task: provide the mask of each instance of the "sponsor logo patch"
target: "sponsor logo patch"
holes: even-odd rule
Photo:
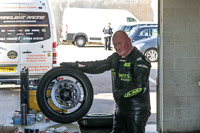
[[[142,88],[136,88],[138,89],[134,89],[128,92],[123,96],[126,98],[128,98],[133,96],[141,92],[142,90]]]
[[[8,58],[13,59],[15,59],[18,55],[18,53],[16,51],[12,50],[7,53]]]

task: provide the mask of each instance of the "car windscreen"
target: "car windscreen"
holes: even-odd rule
[[[130,37],[134,36],[132,35],[139,29],[137,27],[133,27],[128,35]]]
[[[0,42],[9,43],[32,43],[36,42],[43,41],[50,38],[50,29],[48,15],[47,13],[39,12],[1,12],[0,15]]]
[[[124,25],[120,25],[118,28],[118,30],[123,30],[125,26]]]
[[[130,30],[134,27],[132,26],[126,26],[124,29],[125,32],[130,32]]]

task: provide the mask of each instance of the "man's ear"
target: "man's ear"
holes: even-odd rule
[[[127,42],[131,44],[131,39],[130,38],[126,39],[129,41]]]

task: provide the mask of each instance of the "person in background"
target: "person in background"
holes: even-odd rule
[[[149,78],[151,66],[150,62],[148,60],[136,47],[132,46],[131,41],[127,34],[123,31],[116,31],[113,37],[113,44],[116,52],[114,53],[106,59],[98,61],[88,62],[65,63],[61,63],[61,66],[69,66],[77,68],[81,70],[86,73],[95,74],[102,73],[106,71],[111,70],[112,82],[112,89],[113,95],[116,105],[114,116],[113,126],[112,133],[145,133],[145,127],[148,119],[151,113],[149,87]]]
[[[103,29],[105,44],[104,43],[105,46],[105,50],[111,50],[111,39],[113,32],[112,33],[111,23],[108,23],[108,26],[104,27]]]

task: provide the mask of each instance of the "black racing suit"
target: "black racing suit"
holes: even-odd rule
[[[105,60],[90,62],[78,62],[86,66],[80,69],[83,70],[81,71],[92,74],[97,74],[109,70],[112,72],[113,94],[116,104],[115,114],[112,133],[145,133],[145,126],[148,119],[150,115],[150,105],[149,88],[149,84],[148,80],[150,72],[151,65],[146,59],[144,55],[135,47],[128,56],[122,59],[117,53],[114,53]]]

